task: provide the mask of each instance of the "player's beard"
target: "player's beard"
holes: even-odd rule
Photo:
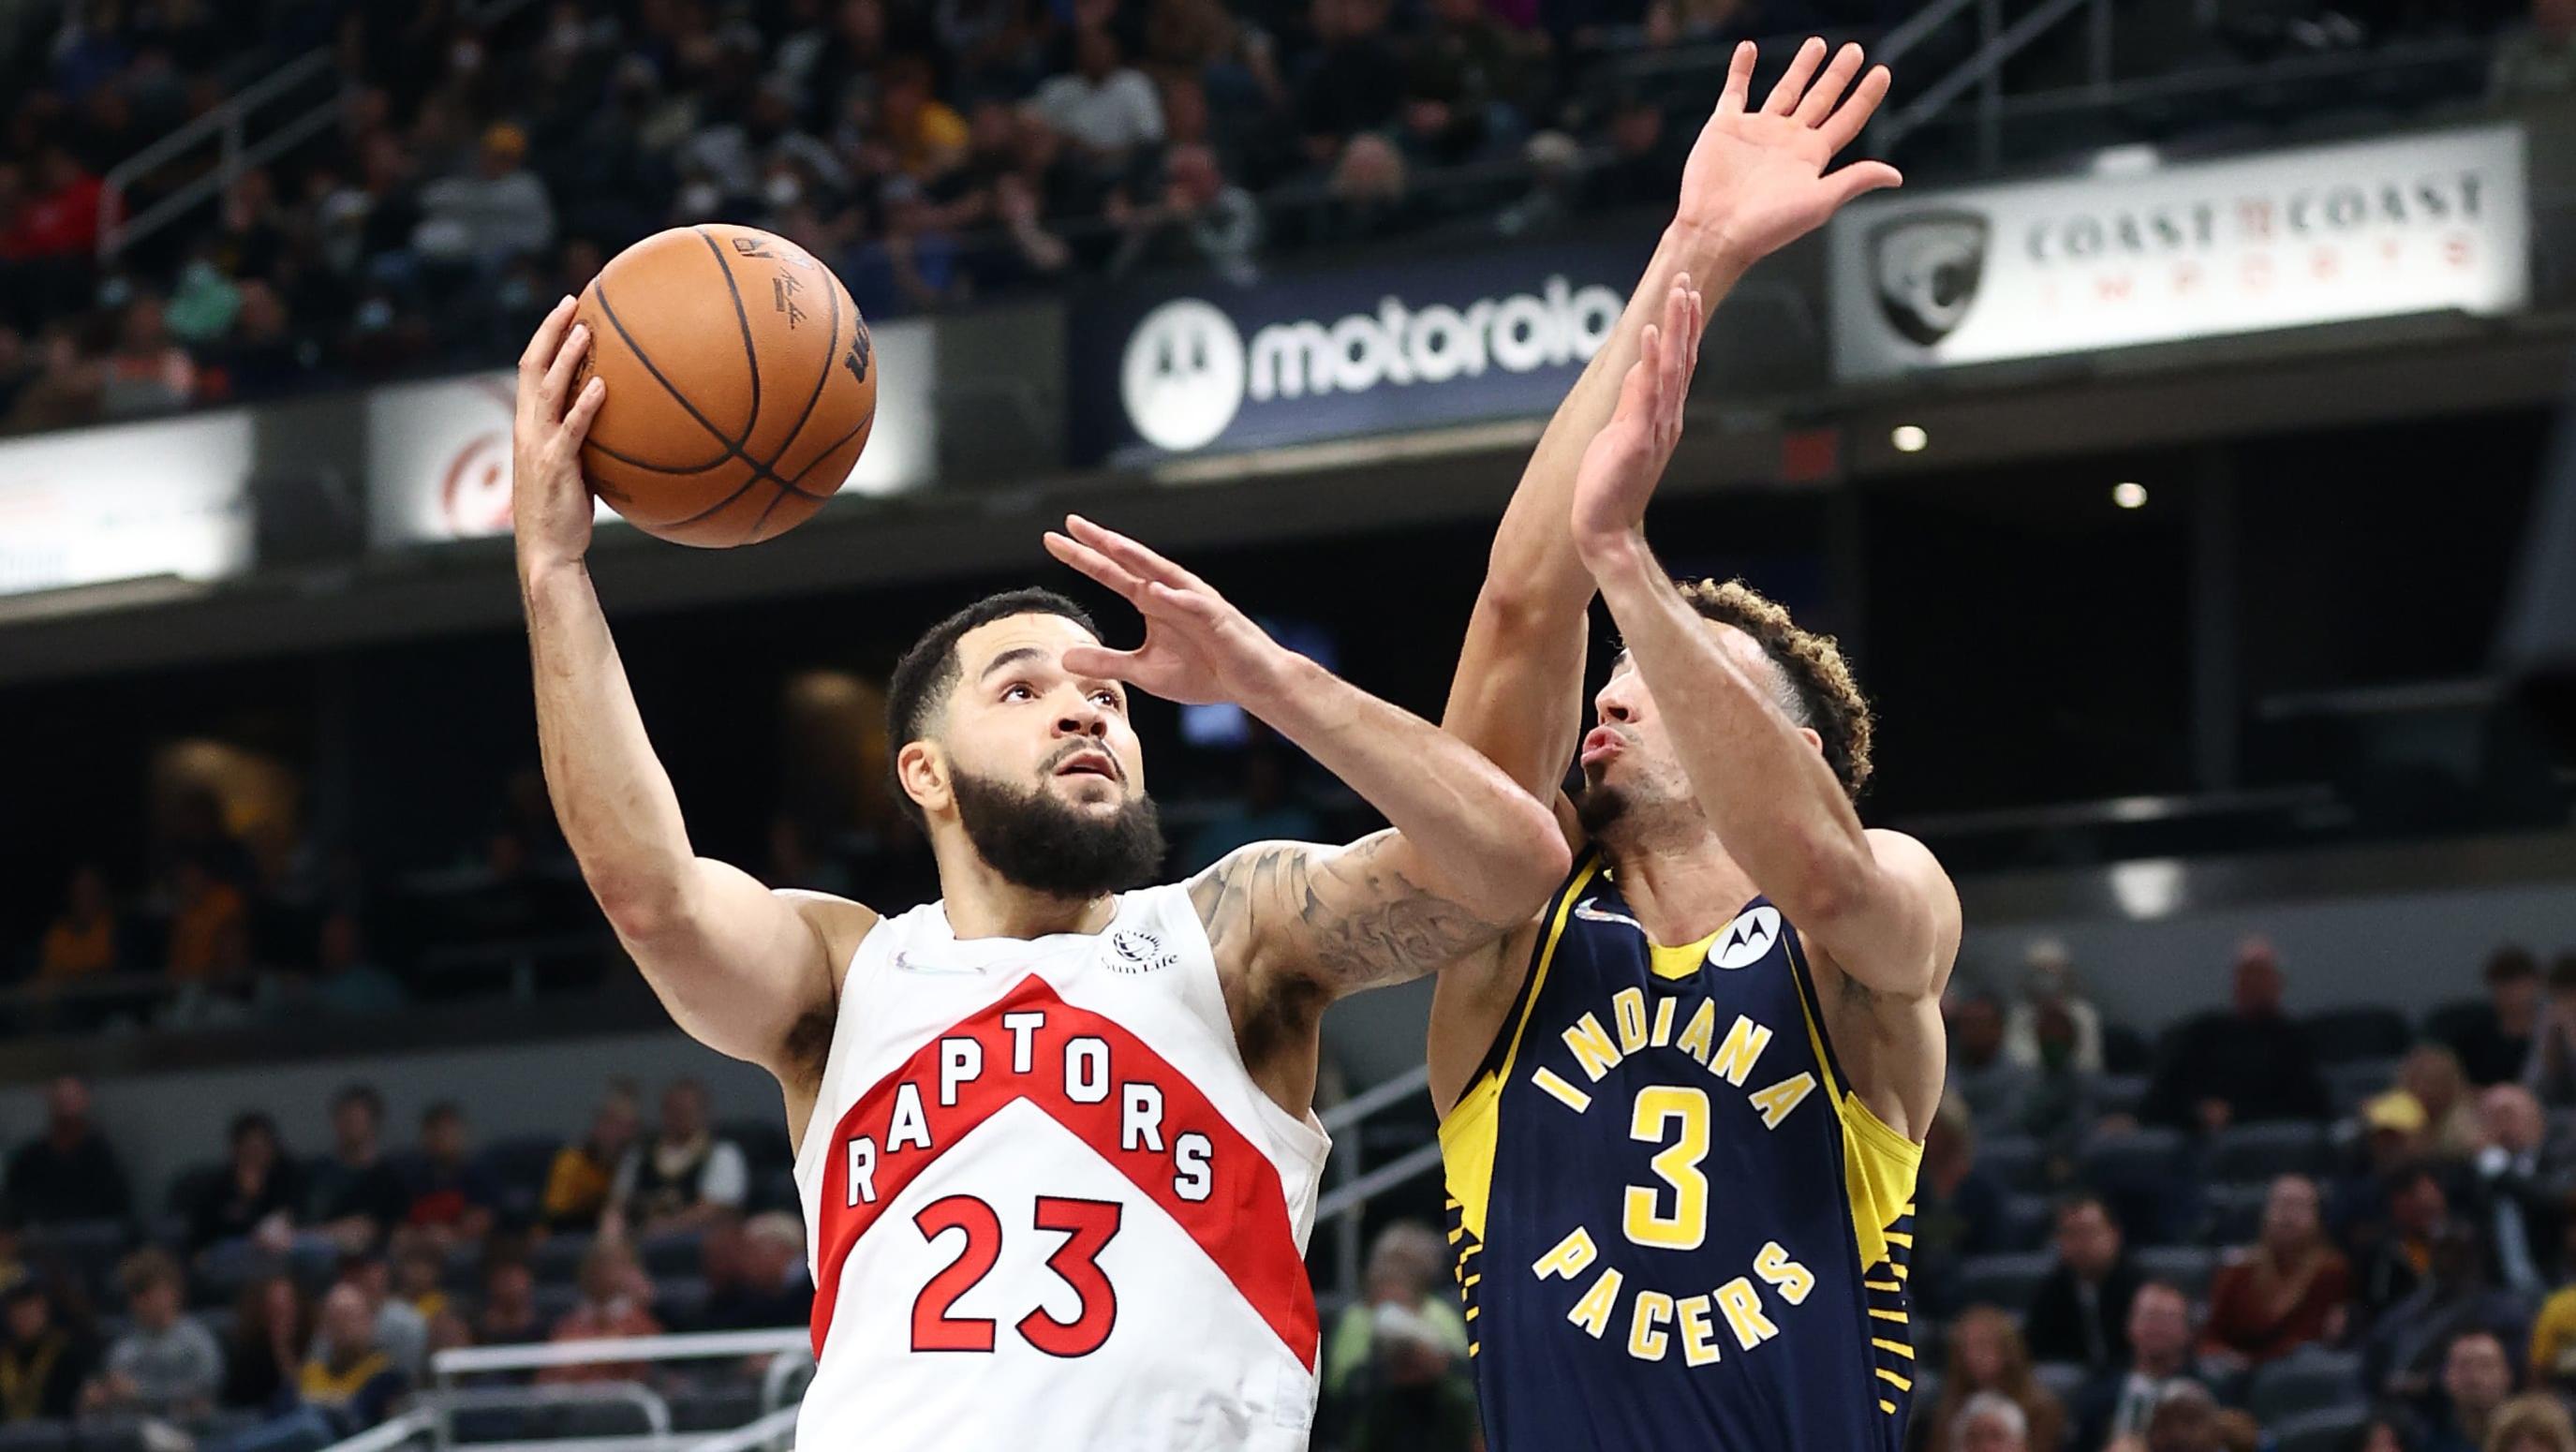
[[[1588,781],[1574,799],[1578,822],[1588,838],[1600,839],[1629,812],[1630,800],[1618,789],[1601,783]]]
[[[1105,819],[1079,811],[1042,788],[1018,790],[999,780],[959,770],[951,783],[960,823],[977,852],[1001,877],[1017,886],[1060,899],[1086,899],[1143,885],[1160,869],[1167,847],[1152,798],[1136,795]]]

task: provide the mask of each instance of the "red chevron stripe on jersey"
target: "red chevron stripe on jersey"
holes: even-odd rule
[[[923,1044],[904,1064],[869,1088],[833,1128],[820,1189],[821,1258],[810,1327],[816,1354],[821,1356],[848,1259],[858,1241],[911,1181],[999,1110],[1023,1098],[1039,1107],[1120,1171],[1189,1234],[1311,1373],[1318,1348],[1318,1315],[1276,1167],[1180,1071],[1118,1023],[1065,1001],[1041,978],[1032,975],[1004,997]],[[1160,1139],[1155,1148],[1121,1146],[1121,1114],[1130,1084],[1150,1084],[1161,1094]],[[899,1093],[908,1084],[926,1129],[928,1148],[888,1145]],[[1075,1040],[1087,1038],[1106,1044],[1106,1062],[1077,1098],[1066,1082]],[[950,1086],[951,1103],[942,1104],[943,1067],[954,1068],[963,1040],[976,1042],[978,1073]],[[851,1144],[864,1136],[874,1153],[865,1181],[874,1198],[853,1194]],[[1190,1135],[1204,1136],[1205,1160],[1176,1173],[1174,1150]]]

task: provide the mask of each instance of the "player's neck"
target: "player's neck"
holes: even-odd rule
[[[1604,845],[1622,897],[1653,940],[1667,945],[1688,944],[1720,929],[1759,890],[1712,831],[1689,838],[1629,846],[1607,841]]]
[[[957,854],[940,853],[940,878],[943,904],[952,935],[960,940],[987,938],[1032,939],[1057,934],[1089,934],[1105,930],[1115,914],[1115,896],[1109,893],[1086,898],[1066,898],[1038,892],[1007,880],[971,851]]]

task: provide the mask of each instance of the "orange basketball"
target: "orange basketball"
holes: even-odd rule
[[[584,291],[575,317],[592,332],[584,376],[595,369],[609,390],[585,441],[583,464],[591,486],[625,519],[657,537],[696,547],[728,547],[772,538],[806,519],[845,482],[870,437],[878,387],[869,332],[844,287],[828,268],[800,247],[765,231],[719,223],[662,231],[622,251]]]

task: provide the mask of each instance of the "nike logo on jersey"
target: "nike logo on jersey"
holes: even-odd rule
[[[1646,931],[1641,923],[1633,917],[1596,908],[1594,904],[1597,899],[1586,898],[1577,903],[1573,911],[1576,918],[1587,921],[1622,924],[1642,934]]]
[[[899,949],[894,955],[891,964],[893,971],[938,975],[980,976],[983,970],[971,965],[928,962],[916,959]]]

